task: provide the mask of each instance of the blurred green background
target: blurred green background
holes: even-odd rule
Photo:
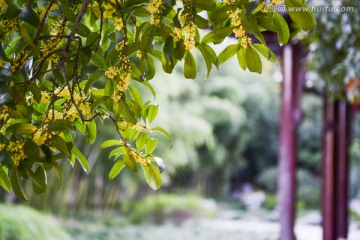
[[[44,195],[34,195],[30,184],[24,187],[30,200],[20,206],[0,205],[0,239],[148,239],[149,235],[156,239],[276,239],[276,227],[270,225],[269,230],[259,231],[255,228],[241,229],[241,221],[252,219],[270,224],[276,220],[276,193],[279,120],[279,104],[281,88],[279,67],[265,62],[265,73],[260,75],[239,71],[235,59],[223,65],[219,71],[214,71],[207,80],[204,72],[195,80],[183,79],[181,68],[171,75],[160,74],[152,81],[158,93],[154,101],[160,105],[160,111],[155,124],[163,127],[170,132],[172,139],[170,143],[164,135],[156,153],[166,163],[166,171],[162,173],[164,185],[159,191],[152,191],[141,176],[125,170],[113,181],[108,180],[108,174],[113,164],[113,160],[107,158],[110,149],[103,150],[98,147],[102,141],[115,136],[111,128],[107,128],[106,122],[97,129],[102,129],[96,142],[90,146],[81,139],[77,139],[78,146],[88,158],[92,170],[86,175],[77,164],[73,170],[67,161],[63,161],[64,177],[61,187],[57,190],[59,181],[55,172],[48,177],[49,187]],[[311,91],[305,93],[302,99],[303,118],[298,133],[298,217],[305,216],[308,212],[315,213],[314,223],[319,224],[318,218],[320,205],[321,132],[322,98]],[[359,165],[360,147],[360,119],[356,117],[354,127],[354,140],[351,150],[352,161],[350,198],[355,199],[360,191]],[[18,202],[13,195],[6,194],[1,188],[0,193],[1,202],[6,204]],[[226,221],[238,221],[233,228],[214,228],[210,226],[220,226],[219,219]],[[357,211],[353,211],[353,218],[358,219]],[[142,89],[144,95],[150,97],[146,89]],[[44,212],[45,214],[37,212],[31,208]],[[205,65],[198,68],[205,69]]]

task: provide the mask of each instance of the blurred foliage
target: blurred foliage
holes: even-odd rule
[[[183,195],[173,194],[164,194],[150,195],[139,201],[135,202],[129,202],[123,206],[123,212],[128,213],[128,217],[132,223],[161,224],[163,224],[169,221],[175,225],[179,225],[190,219],[207,217],[205,218],[215,217],[216,209],[216,204],[214,200],[208,200],[192,194],[181,194]]]
[[[360,55],[358,50],[360,47],[360,24],[360,1],[345,0],[341,1],[323,0],[323,6],[333,7],[334,10],[337,7],[344,7],[344,11],[319,11],[314,13],[317,22],[316,27],[309,35],[310,39],[309,65],[313,75],[312,79],[321,89],[325,89],[330,93],[332,97],[339,98],[345,98],[346,93],[347,99],[352,102],[359,102],[360,98],[360,82]],[[308,4],[315,5],[319,5],[318,1],[313,0]]]
[[[36,211],[30,208],[23,206],[4,205],[0,205],[0,240],[48,240],[48,239],[55,240],[67,240],[71,239],[69,234],[64,230],[60,226],[56,220],[50,217]]]

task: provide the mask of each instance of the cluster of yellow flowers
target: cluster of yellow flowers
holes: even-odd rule
[[[115,27],[118,31],[121,31],[123,29],[124,25],[122,18],[116,17],[114,17],[114,21]]]
[[[110,79],[114,79],[116,75],[117,76],[119,74],[120,70],[118,67],[110,67],[105,73],[106,77],[108,77]]]
[[[283,2],[283,0],[272,0],[272,3],[276,5],[277,5]]]
[[[243,48],[247,48],[251,43],[252,45],[252,39],[246,36],[244,36],[241,40],[241,44]]]
[[[179,28],[175,28],[175,34],[173,34],[173,38],[174,42],[177,42],[180,38],[184,37],[184,42],[185,48],[186,50],[190,50],[194,48],[195,44],[196,30],[196,25],[191,21],[190,16],[188,13],[182,13],[180,14],[179,15],[179,19],[180,25],[183,27]]]
[[[47,10],[48,6],[41,6],[38,11],[38,14],[42,17],[44,16]],[[49,12],[56,10],[59,8],[58,4],[54,3],[56,4],[52,4],[49,10]]]
[[[103,4],[106,9],[104,12],[104,18],[110,18],[112,17],[115,12],[116,14],[116,8],[112,5],[117,3],[113,0],[111,0],[110,3],[106,4],[106,2],[105,0]]]
[[[6,2],[2,0],[1,2],[0,0],[0,13],[2,13],[7,7],[7,6]]]
[[[59,46],[61,42],[57,41],[48,41],[46,42],[41,42],[41,56],[42,58],[46,56],[51,52],[59,48],[61,46]],[[57,56],[53,54],[51,56],[46,59],[50,61],[55,61],[57,60]]]
[[[48,127],[49,126],[45,125],[36,130],[33,134],[32,138],[33,142],[40,146],[40,145],[45,144],[45,142],[49,139],[51,135],[48,131]]]
[[[23,51],[13,59],[13,62],[11,63],[10,70],[11,72],[15,72],[17,69],[22,68],[28,61],[29,56],[30,58],[31,52],[29,50],[25,50]]]
[[[9,118],[9,108],[5,105],[1,105],[0,116],[0,123],[4,124],[5,123],[6,123]]]
[[[146,166],[150,164],[151,164],[151,160],[148,159],[142,156],[134,150],[131,150],[130,154],[131,152],[131,154],[134,158],[136,162],[141,163],[141,164]]]
[[[150,12],[151,16],[150,22],[152,25],[156,25],[160,23],[160,16],[162,11],[162,7],[163,1],[161,0],[154,0],[148,5],[147,10]]]
[[[18,166],[20,162],[26,158],[26,156],[24,152],[24,144],[25,144],[23,140],[18,140],[14,141],[10,141],[8,145],[7,144],[6,149],[10,154],[13,162],[15,166]],[[3,145],[1,146],[4,148],[6,147]]]
[[[231,23],[233,27],[234,27],[233,32],[237,38],[245,36],[245,32],[241,24],[240,13],[239,9],[237,7],[236,10],[232,10],[228,11],[229,18],[231,19]]]

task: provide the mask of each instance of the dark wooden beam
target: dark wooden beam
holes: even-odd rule
[[[299,45],[289,44],[282,48],[282,58],[283,80],[282,87],[281,110],[279,159],[278,192],[279,207],[280,212],[279,219],[281,227],[280,232],[280,240],[295,240],[294,228],[295,224],[296,189],[296,130],[301,118],[300,100],[304,82],[303,75],[303,55]]]

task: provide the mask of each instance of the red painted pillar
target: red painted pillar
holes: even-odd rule
[[[351,107],[344,101],[338,101],[330,103],[325,103],[324,114],[323,148],[323,190],[322,194],[323,240],[328,240],[347,239],[348,233],[348,152],[351,141]]]
[[[336,233],[335,218],[336,217],[335,210],[335,188],[334,190],[335,182],[335,157],[334,150],[336,149],[335,142],[335,120],[336,104],[332,102],[328,103],[326,98],[324,105],[323,126],[324,126],[323,133],[323,161],[322,170],[323,168],[322,177],[322,218],[323,236],[323,240],[335,240]]]
[[[279,172],[278,179],[278,196],[280,212],[279,219],[281,227],[280,232],[280,240],[295,240],[294,227],[295,223],[296,183],[296,130],[300,117],[300,98],[303,85],[303,80],[300,73],[302,69],[302,55],[299,47],[292,44],[290,44],[283,47],[282,52],[283,82],[282,88],[281,111],[280,136],[279,155],[279,163],[278,168]]]

